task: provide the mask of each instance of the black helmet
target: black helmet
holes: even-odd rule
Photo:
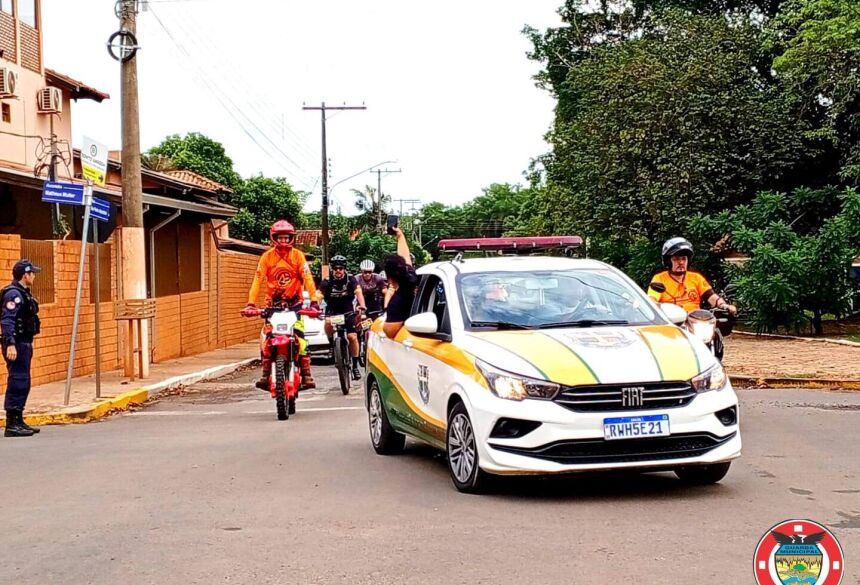
[[[662,259],[665,266],[671,267],[671,257],[678,255],[686,255],[690,260],[693,256],[694,252],[692,244],[684,238],[680,237],[676,237],[666,241],[663,246],[661,252]]]
[[[347,267],[347,258],[341,255],[336,255],[330,259],[330,265],[332,268],[337,267]]]

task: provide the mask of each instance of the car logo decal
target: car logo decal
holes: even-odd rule
[[[418,385],[420,397],[425,405],[429,403],[430,392],[429,389],[429,367],[425,365],[418,365]]]

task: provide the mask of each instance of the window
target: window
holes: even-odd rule
[[[11,123],[11,106],[7,103],[2,103],[2,123]]]
[[[18,20],[36,29],[36,4],[37,0],[18,0]]]
[[[434,275],[427,275],[423,282],[417,305],[417,310],[413,314],[428,312],[432,312],[437,316],[438,331],[442,333],[451,333],[451,328],[445,286],[439,277]]]
[[[13,13],[12,12],[12,0],[0,0],[0,12],[5,12],[9,14]]]

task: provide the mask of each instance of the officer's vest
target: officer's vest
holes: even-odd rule
[[[22,286],[17,282],[12,282],[0,291],[0,299],[4,298],[8,291],[15,290],[21,294],[22,302],[16,315],[15,328],[15,339],[19,342],[32,342],[34,336],[40,333],[40,320],[38,316],[39,307],[36,300],[27,288]]]

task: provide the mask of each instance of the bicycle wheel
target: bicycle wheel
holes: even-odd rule
[[[349,358],[348,344],[344,337],[338,337],[335,342],[335,364],[338,374],[341,391],[345,395],[349,393],[350,387]]]

